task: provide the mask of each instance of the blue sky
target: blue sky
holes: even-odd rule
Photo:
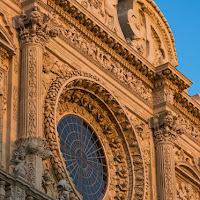
[[[200,92],[200,49],[199,51],[200,45],[200,0],[190,0],[192,1],[184,0],[154,0],[167,20],[174,35],[177,53],[179,66],[176,68],[180,71],[188,78],[194,83],[189,90],[189,95],[193,96],[194,95]]]

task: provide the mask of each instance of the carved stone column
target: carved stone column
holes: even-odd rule
[[[42,82],[41,78],[42,76],[42,64],[43,50],[45,43],[48,40],[47,35],[42,27],[43,25],[43,17],[39,10],[37,6],[32,9],[26,15],[23,11],[21,15],[18,19],[18,24],[20,41],[22,65],[21,66],[21,85],[20,96],[20,116],[19,133],[21,137],[35,136],[38,137],[42,136]]]
[[[154,131],[155,146],[156,152],[156,160],[157,182],[157,186],[158,200],[175,200],[176,198],[176,193],[175,172],[174,149],[174,143],[178,136],[184,132],[185,128],[182,123],[180,118],[177,117],[172,115],[170,111],[166,111],[166,113],[161,115],[156,115],[151,119],[150,123],[151,127]]]

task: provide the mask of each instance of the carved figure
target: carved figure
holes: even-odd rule
[[[104,0],[103,3],[102,7],[103,15],[105,14],[105,25],[106,25],[110,27],[110,29],[116,31],[115,28],[116,27],[115,23],[116,11],[116,7],[118,3],[118,0]],[[109,26],[109,22],[109,17],[111,18],[112,22],[112,26]]]
[[[153,118],[153,125],[154,131],[158,131],[159,129],[159,114],[156,114]]]
[[[17,20],[20,30],[21,33],[25,28],[24,21],[26,17],[26,15],[23,9],[21,12],[20,18],[19,16],[18,20],[18,22]]]
[[[60,180],[57,185],[58,195],[58,200],[69,200],[70,189],[70,185],[65,181],[67,180]]]
[[[25,158],[26,154],[24,149],[20,149],[13,152],[13,159],[10,160],[9,165],[15,165],[14,169],[13,167],[13,172],[15,176],[19,176],[25,178],[27,173],[27,168],[25,164]]]
[[[41,15],[40,15],[38,7],[35,6],[33,9],[33,10],[30,14],[30,19],[32,26],[31,30],[32,34],[36,34],[37,28],[37,26],[41,27],[40,18],[41,20]]]

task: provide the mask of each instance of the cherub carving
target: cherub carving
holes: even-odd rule
[[[25,149],[21,149],[23,148],[20,149],[13,152],[13,158],[10,160],[9,165],[15,165],[14,169],[13,167],[13,172],[15,176],[21,176],[19,177],[25,178],[27,173],[27,168],[25,164],[25,158],[26,154]]]
[[[159,114],[156,114],[153,118],[153,125],[154,131],[158,131],[159,129]]]
[[[26,19],[26,15],[23,9],[21,12],[20,18],[19,16],[17,23],[18,21],[18,25],[21,33],[25,28],[24,21]]]
[[[37,30],[37,26],[41,27],[42,26],[40,21],[41,19],[41,15],[39,11],[39,9],[36,5],[33,9],[33,10],[30,14],[30,19],[32,26],[31,30],[32,34],[36,34]]]

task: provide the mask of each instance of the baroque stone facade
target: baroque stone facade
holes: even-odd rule
[[[0,5],[0,200],[34,200],[38,199],[79,200],[83,199],[108,200],[194,200],[200,199],[200,103],[199,94],[191,98],[186,92],[192,83],[175,68],[178,64],[173,35],[166,20],[153,0],[1,0]]]

